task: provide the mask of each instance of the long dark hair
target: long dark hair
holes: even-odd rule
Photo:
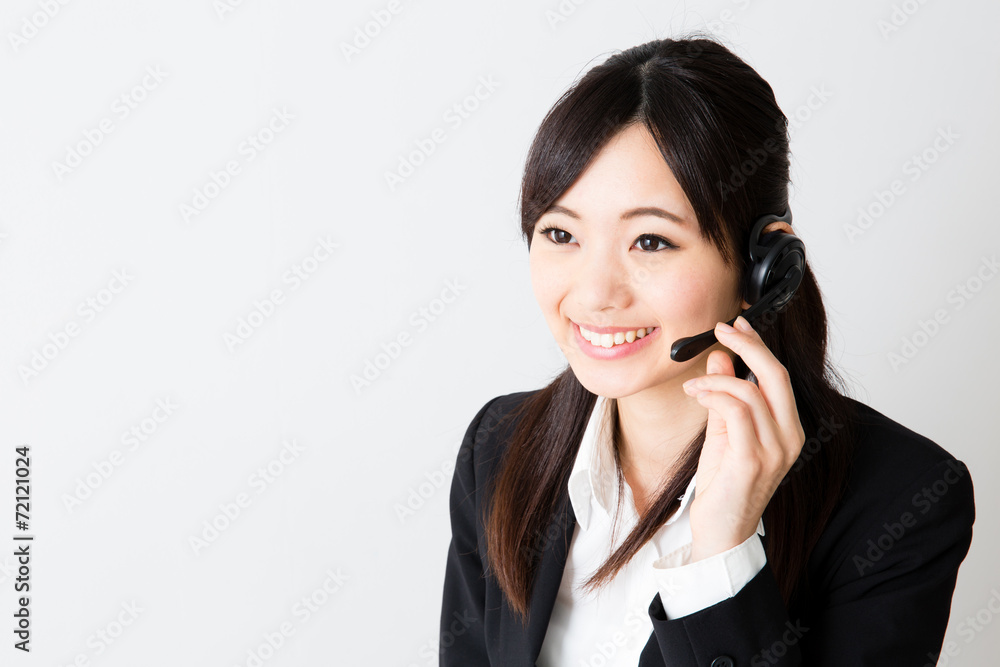
[[[620,130],[639,122],[649,130],[697,216],[702,236],[715,244],[728,265],[738,267],[745,284],[749,232],[754,221],[762,215],[784,212],[788,204],[789,154],[787,119],[778,106],[771,87],[756,71],[715,40],[697,35],[681,39],[658,39],[615,54],[586,73],[555,104],[540,125],[527,157],[520,193],[521,230],[529,249],[537,220],[571,186],[601,148]],[[807,444],[764,511],[766,556],[790,613],[808,595],[807,560],[841,494],[849,469],[854,438],[852,401],[846,396],[846,385],[827,358],[827,321],[821,294],[808,264],[801,284],[785,310],[762,317],[754,326],[767,346],[788,371]],[[523,401],[484,509],[488,568],[524,624],[545,532],[555,512],[565,511],[565,489],[596,395],[584,388],[568,366],[552,382]],[[609,582],[679,507],[678,498],[694,475],[705,436],[705,427],[690,443],[625,541],[587,581],[589,589]],[[613,408],[618,487],[622,489],[617,410]],[[751,379],[748,369],[737,356],[736,376]]]

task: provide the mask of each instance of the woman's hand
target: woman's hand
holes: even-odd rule
[[[693,541],[690,563],[736,547],[755,533],[764,509],[783,478],[796,460],[805,440],[787,370],[775,357],[745,319],[741,316],[735,320],[736,330],[719,323],[715,330],[717,340],[740,356],[756,377],[759,385],[737,378],[730,356],[721,350],[712,350],[707,359],[707,375],[684,382],[684,390],[709,409],[706,436],[696,472],[695,496],[689,507]]]

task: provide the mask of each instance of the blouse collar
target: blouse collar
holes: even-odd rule
[[[582,529],[587,531],[591,521],[592,499],[610,518],[617,502],[617,485],[613,444],[611,433],[611,399],[598,395],[585,430],[568,482],[568,490],[574,513]],[[669,525],[678,519],[692,498],[695,487],[695,477],[693,476],[681,498],[681,505],[663,525]],[[626,481],[623,491],[628,497],[624,510],[629,515],[635,515],[635,509],[631,502],[631,492]]]

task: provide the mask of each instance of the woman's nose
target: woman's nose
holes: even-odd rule
[[[589,313],[595,314],[606,308],[624,308],[631,299],[631,291],[634,280],[621,257],[607,249],[595,249],[581,254],[580,260],[575,268],[574,286],[578,291],[577,299]],[[599,321],[591,324],[601,324]]]

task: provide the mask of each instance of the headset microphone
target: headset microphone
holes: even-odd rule
[[[751,323],[758,317],[769,311],[780,312],[786,307],[801,282],[805,267],[805,252],[804,243],[792,233],[776,231],[761,235],[763,228],[772,222],[783,221],[791,224],[791,212],[788,208],[783,216],[767,215],[756,220],[750,235],[749,248],[750,259],[744,299],[752,306],[742,313],[743,317]],[[672,360],[680,362],[686,361],[698,355],[717,341],[713,328],[696,336],[679,339],[672,344],[670,355]],[[735,321],[735,317],[727,322],[731,327]]]

